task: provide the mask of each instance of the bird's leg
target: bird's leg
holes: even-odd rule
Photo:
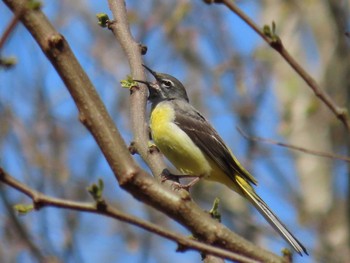
[[[175,183],[179,183],[179,177],[180,177],[179,175],[175,175],[171,173],[168,169],[164,169],[161,174],[161,183],[163,183],[168,180],[174,181]]]
[[[180,183],[174,184],[174,187],[178,189],[183,189],[189,192],[189,189],[194,185],[200,180],[200,177],[197,176],[197,177],[188,183],[186,184],[182,184]],[[195,176],[191,176],[189,177],[193,177]]]
[[[167,180],[171,180],[174,181],[173,184],[174,188],[178,190],[179,189],[184,189],[188,191],[194,185],[200,180],[200,178],[199,176],[191,175],[178,175],[170,173],[171,172],[167,169],[164,169],[162,172],[162,179],[161,181],[162,183]],[[182,178],[194,178],[193,180],[186,184],[181,184],[179,181],[180,176]]]

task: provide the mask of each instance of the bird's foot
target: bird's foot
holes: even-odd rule
[[[174,182],[172,185],[176,191],[177,190],[183,189],[186,190],[188,192],[189,192],[190,188],[200,180],[200,177],[197,177],[190,182],[186,184],[182,184],[177,182]]]
[[[170,173],[171,172],[167,169],[164,169],[162,173],[162,177],[161,181],[162,183],[168,180],[174,181],[172,183],[172,188],[173,186],[174,190],[178,190],[183,189],[189,192],[189,189],[200,180],[200,177],[189,175],[177,175]],[[186,184],[181,184],[179,181],[179,177],[183,177],[187,178],[192,177],[190,178],[196,177],[192,181]]]
[[[161,183],[163,183],[168,180],[174,181],[174,183],[179,183],[179,179],[180,175],[176,175],[171,173],[168,169],[164,169],[162,172],[161,177]]]

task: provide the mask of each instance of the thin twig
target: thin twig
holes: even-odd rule
[[[20,12],[15,13],[13,17],[8,25],[5,30],[0,39],[0,54],[4,45],[11,34],[14,30],[18,23],[19,19],[22,14],[21,10]]]
[[[177,242],[184,250],[191,249],[196,250],[213,255],[224,258],[236,261],[250,263],[257,263],[258,261],[253,260],[241,255],[236,254],[229,251],[205,244],[171,231],[165,229],[157,225],[153,224],[141,219],[124,213],[117,209],[112,207],[106,203],[103,207],[99,206],[94,203],[79,202],[63,199],[50,197],[23,184],[11,176],[0,167],[0,181],[26,195],[33,200],[35,209],[40,209],[44,207],[53,207],[78,211],[82,211],[106,216],[112,218],[134,225],[170,240]]]
[[[313,150],[306,148],[285,143],[266,138],[264,138],[256,136],[251,136],[245,133],[241,128],[237,127],[238,132],[245,138],[248,140],[258,142],[262,142],[280,146],[283,147],[299,151],[305,153],[317,156],[322,157],[333,159],[338,159],[343,161],[350,162],[350,157],[349,157],[342,155],[326,152]]]
[[[307,72],[289,53],[285,48],[282,42],[279,38],[277,40],[266,36],[260,27],[251,20],[233,1],[229,0],[216,0],[215,3],[223,4],[229,8],[233,12],[238,16],[249,26],[267,43],[282,56],[285,60],[295,71],[307,84],[311,88],[314,93],[333,113],[344,125],[348,132],[350,132],[350,122],[348,114],[346,108],[338,106],[333,100],[325,91],[320,88],[315,79],[310,76]]]
[[[23,223],[16,215],[14,210],[9,201],[5,191],[1,184],[0,189],[0,197],[2,200],[6,209],[9,220],[10,221],[13,228],[17,232],[17,236],[21,239],[21,242],[28,247],[31,254],[36,258],[38,262],[48,262],[47,257],[43,254],[42,250],[44,250],[43,248],[36,245],[32,237]],[[52,258],[52,255],[48,256]]]
[[[191,232],[206,243],[214,244],[227,250],[238,253],[262,262],[283,262],[282,258],[257,246],[245,239],[234,233],[218,222],[213,219],[193,202],[188,195],[177,194],[162,186],[137,165],[135,161],[131,156],[124,140],[112,120],[93,85],[71,50],[69,44],[62,35],[57,32],[44,14],[39,10],[28,10],[20,17],[21,21],[37,42],[44,53],[53,65],[64,82],[74,101],[79,111],[79,118],[93,136],[122,188],[127,191],[136,199],[157,209],[186,227]],[[2,0],[13,12],[17,12],[27,5],[27,0]]]

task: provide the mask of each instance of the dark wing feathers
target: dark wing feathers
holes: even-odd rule
[[[173,102],[176,108],[175,121],[176,124],[182,128],[186,133],[205,154],[210,158],[235,182],[235,174],[238,174],[251,183],[256,184],[255,178],[247,171],[242,167],[232,154],[216,131],[201,114],[197,111],[191,105],[180,102]]]

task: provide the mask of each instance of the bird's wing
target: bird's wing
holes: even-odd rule
[[[178,102],[174,104],[176,108],[175,120],[174,122],[183,130],[208,157],[212,160],[235,182],[235,175],[239,175],[247,181],[256,185],[257,183],[256,179],[243,167],[233,155],[223,141],[216,131],[202,115],[193,107],[189,103]]]

